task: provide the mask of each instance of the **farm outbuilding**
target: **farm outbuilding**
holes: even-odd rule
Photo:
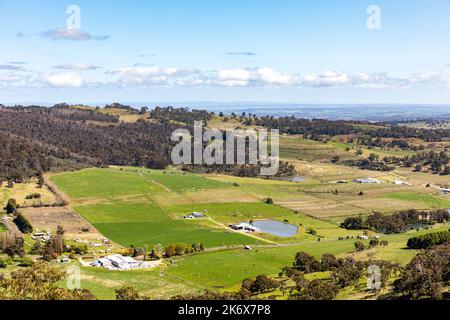
[[[116,255],[110,255],[99,259],[90,265],[96,267],[101,267],[105,268],[109,270],[121,270],[140,269],[149,268],[150,265],[146,262],[138,261],[131,257],[123,256],[118,254]]]
[[[237,230],[249,232],[260,232],[261,230],[248,223],[238,223],[240,224],[236,224],[230,225],[230,228]]]
[[[380,180],[372,178],[363,178],[361,179],[357,179],[353,180],[354,183],[363,184],[380,184],[381,182]]]

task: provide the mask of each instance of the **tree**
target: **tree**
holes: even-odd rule
[[[364,264],[358,262],[351,258],[339,259],[339,267],[334,269],[332,276],[335,282],[339,287],[344,288],[348,286],[356,283],[361,277],[365,268]]]
[[[265,275],[258,275],[252,285],[252,291],[255,293],[263,293],[277,288],[279,283],[275,280]]]
[[[298,270],[306,273],[310,273],[317,272],[321,270],[321,265],[319,261],[318,261],[312,256],[304,252],[298,252],[296,255],[293,266],[294,266],[294,268]]]
[[[23,238],[18,236],[14,233],[10,231],[6,232],[5,232],[0,235],[0,248],[3,253],[7,254],[10,258],[15,258],[16,255],[22,258],[25,254],[24,245],[24,240]]]
[[[405,266],[399,279],[394,282],[394,288],[395,292],[399,293],[408,298],[413,299],[442,299],[443,288],[450,278],[450,244],[445,244],[427,249],[423,251],[413,258],[409,264]]]
[[[176,252],[175,245],[171,244],[169,245],[165,248],[165,257],[169,258],[176,255]]]
[[[39,262],[30,267],[13,272],[10,277],[0,279],[0,300],[93,300],[96,298],[87,290],[70,290],[60,287],[59,282],[64,279],[66,273],[60,268],[51,266],[43,262]]]
[[[322,256],[321,263],[321,270],[324,271],[328,271],[334,268],[338,267],[338,259],[333,255],[329,254],[325,254]]]
[[[28,234],[33,232],[33,228],[31,224],[25,216],[20,212],[19,212],[13,221],[17,226],[19,230],[23,233],[27,233]]]
[[[134,288],[130,286],[125,286],[120,288],[115,291],[116,295],[116,300],[128,301],[141,300],[142,300],[140,295],[135,288]]]
[[[331,162],[335,164],[339,162],[340,161],[340,157],[336,155],[337,156],[333,156],[331,159]]]
[[[265,203],[271,205],[274,203],[273,199],[271,198],[267,198],[266,200],[265,198]]]
[[[339,292],[339,288],[333,283],[328,281],[319,279],[315,279],[303,286],[302,290],[298,294],[298,298],[301,300],[331,300],[335,298]]]
[[[17,208],[17,201],[15,199],[11,198],[12,199],[9,199],[4,209],[7,215],[8,214],[14,214],[16,212]]]
[[[66,250],[65,242],[63,236],[57,234],[57,235],[51,237],[49,241],[47,241],[43,250],[42,256],[43,260],[48,262],[55,259],[60,255]]]
[[[379,245],[380,243],[381,242],[377,239],[371,239],[369,243],[370,248],[371,247],[375,247]]]
[[[365,246],[363,242],[359,241],[356,241],[355,243],[355,247],[356,251],[361,252],[359,251],[363,251],[365,250]]]
[[[62,236],[66,233],[65,232],[64,228],[60,225],[58,225],[56,233],[57,235]]]
[[[361,216],[359,217],[352,217],[346,218],[342,224],[341,223],[341,227],[350,230],[360,230],[364,228],[363,224],[363,220]]]
[[[446,175],[450,175],[450,166],[446,166],[444,169],[443,173],[441,174]]]
[[[39,173],[38,178],[38,184],[37,182],[38,188],[42,188],[44,186],[45,180],[42,174],[43,173]]]

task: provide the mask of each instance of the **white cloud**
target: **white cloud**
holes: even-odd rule
[[[84,82],[83,78],[77,73],[73,72],[68,72],[64,73],[55,73],[45,76],[45,81],[53,87],[62,88],[68,87],[69,88],[79,88],[83,86]]]
[[[297,76],[282,73],[269,68],[260,68],[258,69],[244,69],[222,70],[218,71],[216,81],[215,81],[218,85],[229,86],[238,86],[259,85],[265,86],[266,85],[283,86],[287,86],[294,85],[297,81]]]
[[[52,67],[55,69],[67,70],[86,71],[90,71],[99,69],[100,67],[89,64],[62,64],[64,65],[59,65]]]
[[[303,76],[302,83],[304,86],[317,87],[324,87],[343,86],[347,85],[351,82],[350,77],[346,72],[337,73],[330,71],[325,71],[324,73],[316,75],[311,74],[304,77]]]
[[[138,67],[127,68],[116,70],[109,73],[113,75],[119,75],[118,81],[123,84],[136,85],[178,85],[198,74],[197,70],[178,68],[167,68],[148,66],[136,66]]]
[[[102,41],[110,39],[110,36],[94,36],[87,32],[77,29],[61,28],[57,28],[42,32],[41,36],[45,38],[49,38],[53,40],[65,40],[80,41],[84,41],[95,40]]]

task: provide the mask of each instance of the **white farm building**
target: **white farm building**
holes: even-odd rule
[[[142,269],[151,267],[147,262],[137,261],[134,258],[117,254],[118,255],[110,255],[99,259],[90,265],[96,267],[101,267],[105,268],[109,270],[121,270]]]

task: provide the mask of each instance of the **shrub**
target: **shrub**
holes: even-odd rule
[[[365,246],[363,242],[359,241],[355,242],[355,247],[356,251],[360,252],[361,251],[365,250]]]
[[[39,199],[41,198],[41,194],[37,193],[32,193],[34,194],[27,195],[25,199],[29,200],[34,199]]]
[[[21,267],[30,267],[34,265],[34,260],[28,257],[24,257],[20,259],[18,265]]]
[[[5,268],[11,263],[10,260],[11,259],[5,258],[0,258],[0,268]]]

